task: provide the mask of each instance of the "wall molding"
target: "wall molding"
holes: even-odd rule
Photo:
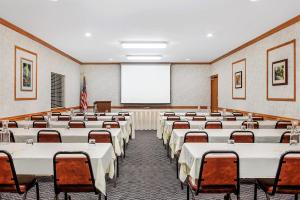
[[[237,100],[246,100],[247,94],[247,62],[246,58],[242,59],[241,59],[232,63],[232,82],[231,80],[232,84],[232,99]],[[244,97],[234,97],[234,71],[233,69],[235,64],[242,63],[240,62],[245,62],[245,71],[241,71],[243,72],[242,77],[242,82],[243,84],[243,76],[245,79],[245,85],[242,84],[242,86],[243,87],[245,87],[245,93]],[[240,88],[242,89],[244,88],[242,88]]]

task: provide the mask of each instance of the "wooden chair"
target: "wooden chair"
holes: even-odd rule
[[[60,116],[61,114],[61,112],[52,112],[52,116]]]
[[[40,143],[60,143],[62,142],[60,132],[56,130],[40,130],[37,135],[37,142]]]
[[[222,123],[221,121],[207,121],[205,124],[205,129],[222,129],[223,128]]]
[[[252,131],[244,130],[236,130],[238,131],[233,131],[230,136],[231,141],[232,140],[234,140],[235,143],[254,143],[255,141],[255,137],[253,132]]]
[[[224,120],[229,121],[236,121],[236,116],[226,116],[225,115]]]
[[[99,116],[106,116],[106,113],[98,113]]]
[[[27,196],[27,192],[32,188],[35,186],[36,190],[36,199],[39,200],[39,186],[36,177],[33,175],[17,175],[16,172],[11,154],[3,150],[0,150],[0,172],[1,170],[0,177],[0,192],[17,193],[21,195],[23,195],[23,200],[25,200]]]
[[[84,193],[93,192],[97,195],[100,200],[101,198],[101,193],[95,186],[95,180],[90,159],[89,155],[87,153],[79,151],[73,152],[58,152],[54,155],[53,159],[54,181],[55,199],[58,200],[58,196],[60,193],[64,193],[65,199],[71,199],[68,193]],[[106,195],[104,199],[107,199]]]
[[[39,121],[34,121],[33,124],[33,128],[47,128],[48,124],[48,122],[44,120],[37,120]]]
[[[88,121],[98,121],[98,119],[96,115],[88,115],[84,118]]]
[[[190,189],[196,196],[200,193],[226,193],[224,199],[229,200],[230,198],[230,194],[235,194],[237,197],[237,199],[240,199],[240,193],[239,170],[239,157],[237,153],[233,151],[210,151],[205,153],[202,157],[201,165],[200,169],[199,178],[195,180],[188,176],[187,195],[187,199],[189,199],[189,195]]]
[[[71,120],[70,122],[69,120],[68,126],[71,128],[85,128],[86,126],[85,127],[85,122],[83,121]]]
[[[174,121],[172,127],[172,129],[190,129],[190,123],[187,121]]]
[[[18,125],[16,121],[9,121],[8,124],[8,128],[18,128]],[[2,129],[3,126],[2,121],[0,121],[0,126]]]
[[[74,112],[75,116],[84,116],[84,113],[82,112],[75,112],[75,114]]]
[[[239,112],[232,112],[232,115],[236,117],[242,117],[243,115],[243,113]]]
[[[186,112],[185,115],[187,117],[193,117],[197,115],[196,112]]]
[[[120,112],[119,111],[118,116],[130,116],[129,112]]]
[[[45,120],[44,117],[45,116],[39,115],[32,115],[31,117],[31,121],[40,121]]]
[[[280,120],[276,122],[275,129],[287,129],[288,126],[292,126],[292,125],[291,121],[284,120]]]
[[[291,131],[285,131],[281,136],[280,143],[290,143],[290,137]]]
[[[192,120],[195,121],[206,121],[206,117],[204,116],[194,116]]]
[[[126,121],[126,117],[125,116],[121,116],[117,115],[119,116],[112,116],[112,120],[115,121]]]
[[[168,116],[175,116],[175,112],[166,112],[165,111],[164,116],[170,117]]]
[[[218,117],[222,116],[220,112],[212,112],[211,111],[210,116],[214,117]]]
[[[253,129],[259,129],[259,122],[257,121],[243,121],[242,124],[242,126],[245,126],[247,128],[251,128],[251,125]]]
[[[104,121],[102,127],[103,128],[110,128],[108,127],[113,128],[120,128],[120,126],[119,122],[115,121]]]
[[[179,121],[180,119],[180,117],[178,116],[168,116],[167,119],[167,121]]]
[[[274,196],[276,193],[287,194],[292,194],[294,195],[294,199],[296,200],[298,199],[298,195],[300,192],[300,151],[288,151],[281,156],[279,163],[278,168],[275,179],[257,179],[255,186],[254,199],[256,200],[257,198],[257,190],[258,188],[262,189],[265,193],[267,199],[269,200],[270,196]]]
[[[58,117],[58,121],[70,121],[71,120],[71,116],[69,115],[59,115]]]
[[[262,116],[252,116],[252,120],[255,121],[264,121],[264,117]]]

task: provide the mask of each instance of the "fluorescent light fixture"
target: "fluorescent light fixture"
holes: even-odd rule
[[[58,0],[49,0],[53,2],[58,2]]]
[[[162,49],[167,47],[167,42],[121,42],[122,48],[129,49]]]
[[[213,37],[213,33],[209,33],[205,36],[207,36],[207,38],[209,38]]]
[[[110,61],[111,61],[114,59],[112,58],[107,59]]]
[[[184,59],[187,61],[188,61],[192,60],[189,58]]]
[[[91,37],[92,34],[88,32],[86,33],[85,34],[86,37]]]
[[[258,2],[260,0],[249,0],[252,2]]]
[[[125,57],[129,60],[158,60],[162,59],[162,56],[160,55],[128,55]]]

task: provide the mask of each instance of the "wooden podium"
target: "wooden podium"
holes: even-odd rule
[[[94,104],[95,112],[111,112],[111,101],[95,101]]]

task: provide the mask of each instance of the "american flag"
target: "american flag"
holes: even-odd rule
[[[80,107],[82,111],[86,111],[88,107],[87,97],[86,82],[85,77],[83,77],[83,86],[80,97]]]

